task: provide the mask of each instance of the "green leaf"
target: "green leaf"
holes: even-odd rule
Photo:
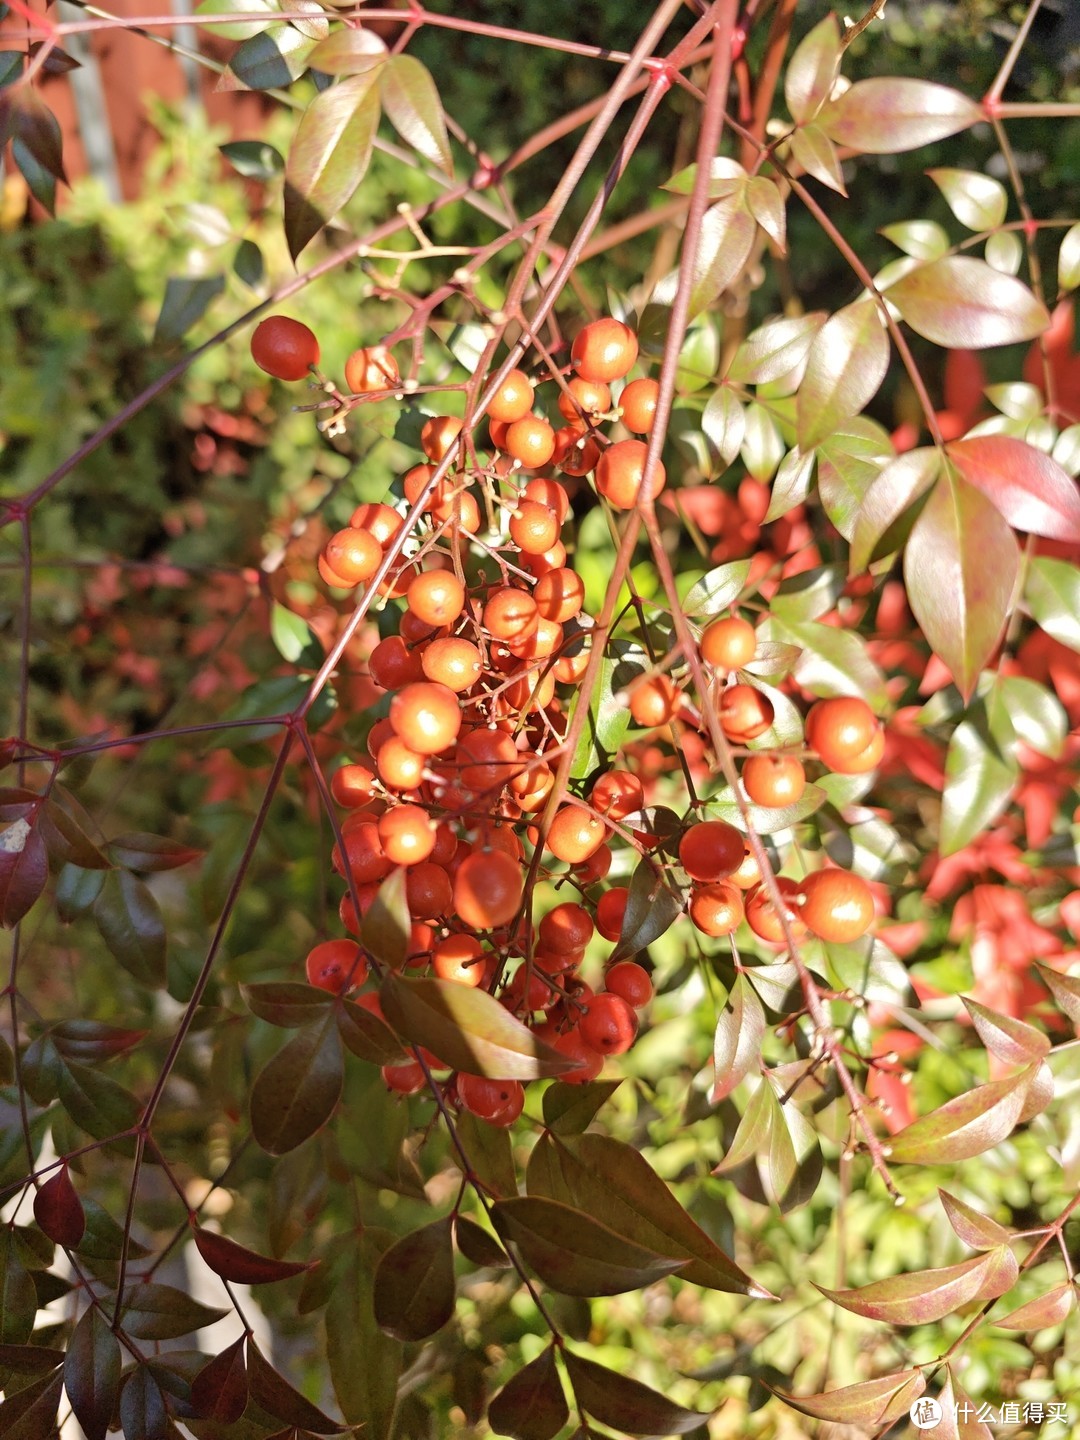
[[[725,385],[716,389],[707,401],[701,416],[701,429],[720,458],[724,467],[730,466],[738,455],[745,435],[745,415],[741,404],[731,390]]]
[[[829,974],[840,990],[849,990],[869,1001],[881,1001],[895,1006],[906,1004],[910,998],[910,981],[907,969],[895,954],[878,938],[868,936],[849,944],[827,943],[824,948]]]
[[[1049,313],[1026,285],[972,257],[948,256],[915,267],[889,285],[884,294],[909,326],[925,338],[952,349],[980,349],[1034,339],[1049,326]]]
[[[298,1027],[318,1021],[333,1002],[333,998],[327,991],[299,982],[261,982],[240,987],[243,998],[253,1014],[273,1025],[288,1028]]]
[[[243,42],[219,80],[216,89],[221,92],[286,88],[308,68],[314,41],[290,25],[276,22]]]
[[[890,154],[922,147],[969,128],[985,119],[981,107],[961,92],[935,83],[912,78],[876,77],[855,83],[821,114],[820,122],[834,141],[862,153]]]
[[[846,576],[842,565],[832,564],[820,566],[795,574],[782,581],[775,593],[771,603],[774,613],[786,623],[813,620],[827,613],[834,608],[846,584]]]
[[[471,1219],[458,1215],[455,1220],[455,1239],[458,1249],[465,1258],[478,1267],[504,1269],[509,1268],[511,1263],[503,1247],[487,1230]]]
[[[1080,223],[1076,223],[1068,229],[1062,239],[1058,256],[1058,283],[1061,291],[1070,291],[1080,286]]]
[[[64,1384],[72,1409],[88,1440],[105,1440],[115,1409],[119,1392],[122,1365],[120,1344],[97,1306],[90,1305],[84,1312],[72,1334],[64,1361]]]
[[[267,18],[263,20],[247,20],[207,27],[211,34],[232,40],[245,40],[267,28],[273,23],[273,17],[279,13],[279,7],[275,0],[241,0],[200,0],[193,13],[196,19],[201,15],[219,15],[236,12],[246,15],[255,15],[265,10]]]
[[[1028,746],[1049,758],[1057,758],[1063,753],[1068,727],[1068,717],[1060,701],[1046,686],[1021,676],[999,676],[994,681],[1001,694],[1001,706],[1009,718],[1017,736]]]
[[[355,1260],[345,1268],[330,1297],[326,1315],[327,1356],[334,1391],[343,1415],[350,1425],[364,1425],[365,1440],[389,1440],[397,1403],[398,1378],[402,1368],[403,1345],[380,1329],[375,1320],[372,1291],[374,1274],[380,1259],[394,1242],[394,1236],[383,1229],[367,1226],[357,1238]]]
[[[533,1148],[527,1168],[526,1181],[528,1195],[547,1197],[578,1208],[618,1234],[655,1253],[690,1262],[680,1273],[681,1279],[713,1289],[771,1299],[769,1292],[745,1275],[723,1251],[696,1224],[638,1150],[610,1137],[593,1133],[558,1137],[547,1131]]]
[[[647,855],[639,861],[632,876],[619,939],[609,959],[610,963],[631,958],[663,935],[674,923],[683,910],[683,896],[674,890]]]
[[[962,849],[992,824],[1008,803],[1019,774],[1018,765],[1007,748],[1003,750],[989,729],[985,706],[976,705],[968,717],[957,726],[950,739],[946,759],[939,842],[941,855],[950,855]]]
[[[745,204],[745,185],[737,191],[712,205],[703,216],[693,265],[688,313],[692,319],[710,306],[716,298],[740,276],[752,249],[757,225]]]
[[[941,472],[941,456],[936,447],[924,447],[896,457],[882,468],[865,493],[855,516],[849,561],[852,574],[861,573],[872,561],[893,553],[902,547],[919,512],[917,505]]]
[[[876,300],[858,300],[833,314],[817,333],[810,348],[805,375],[798,391],[797,408],[797,435],[799,448],[806,453],[838,430],[843,423],[861,412],[877,392],[888,369],[890,345]]]
[[[902,1274],[855,1289],[836,1291],[817,1286],[821,1293],[843,1308],[864,1317],[902,1326],[929,1324],[955,1312],[973,1301],[994,1298],[1008,1290],[1016,1281],[1019,1269],[1015,1256],[1005,1245],[952,1266]]]
[[[291,256],[295,259],[315,235],[330,222],[352,195],[367,171],[381,109],[375,74],[365,74],[344,79],[315,97],[302,118],[287,157],[285,176],[285,230]]]
[[[784,200],[779,187],[773,179],[758,175],[748,179],[746,189],[747,204],[758,225],[763,229],[781,253],[786,253],[787,238],[786,231],[786,212]]]
[[[1036,1075],[1037,1065],[1009,1078],[980,1085],[948,1102],[903,1129],[888,1141],[890,1158],[898,1163],[944,1164],[970,1158],[994,1147],[1011,1133],[1024,1107],[1028,1090]]]
[[[910,1369],[809,1396],[797,1396],[778,1390],[771,1392],[795,1410],[813,1418],[846,1426],[856,1426],[863,1431],[878,1431],[906,1412],[911,1402],[924,1392],[926,1383],[920,1370]]]
[[[132,1093],[103,1073],[76,1062],[65,1062],[58,1075],[58,1098],[75,1124],[95,1138],[104,1140],[123,1135],[135,1126],[142,1112],[142,1105]]]
[[[86,1228],[77,1252],[88,1259],[103,1262],[117,1261],[125,1251],[123,1229],[113,1217],[92,1197],[88,1196],[82,1201],[86,1220]],[[150,1252],[133,1238],[129,1238],[126,1250],[128,1257],[135,1260],[143,1258]]]
[[[765,1030],[765,1017],[761,1003],[745,972],[739,972],[717,1022],[713,1045],[714,1079],[709,1103],[716,1104],[732,1092],[761,1058],[761,1048]]]
[[[809,123],[793,132],[789,141],[791,157],[805,172],[842,196],[847,196],[840,160],[835,147],[827,132],[820,123]]]
[[[396,1031],[413,1044],[426,1047],[453,1069],[492,1078],[526,1080],[562,1074],[575,1068],[575,1063],[535,1038],[534,1034],[485,991],[437,979],[404,979],[391,972],[384,977],[379,992],[384,1014]]]
[[[105,872],[97,869],[87,870],[75,865],[67,864],[61,870],[56,882],[55,899],[58,917],[64,925],[69,924],[91,911],[104,884]]]
[[[484,1123],[464,1109],[457,1118],[456,1125],[459,1140],[473,1170],[488,1192],[497,1196],[514,1196],[519,1191],[509,1130]]]
[[[201,1304],[179,1289],[156,1283],[136,1283],[125,1291],[122,1312],[123,1329],[136,1339],[157,1340],[176,1338],[213,1323],[230,1313],[227,1309],[212,1308]]]
[[[450,177],[454,177],[453,160],[440,98],[431,74],[419,60],[407,54],[395,54],[387,60],[380,73],[380,95],[386,115],[403,140]]]
[[[909,220],[883,227],[880,233],[912,258],[923,261],[934,260],[946,254],[950,246],[949,237],[944,228],[935,222],[926,220]]]
[[[784,81],[785,102],[793,119],[800,124],[812,119],[831,92],[839,67],[842,52],[839,28],[835,15],[831,14],[813,27],[796,48],[789,61]]]
[[[502,1239],[514,1243],[526,1263],[545,1284],[559,1293],[588,1297],[617,1294],[645,1286],[685,1267],[686,1260],[667,1257],[634,1243],[582,1211],[555,1200],[530,1196],[495,1201],[490,1212],[492,1223]]]
[[[167,942],[164,924],[157,901],[145,883],[126,869],[108,872],[93,909],[94,918],[106,946],[119,963],[141,984],[156,988],[164,987],[166,980]]]
[[[449,1321],[454,1312],[456,1296],[453,1261],[452,1220],[448,1215],[399,1239],[383,1254],[375,1271],[373,1286],[374,1318],[382,1330],[400,1341],[418,1341],[433,1335]]]
[[[556,1081],[544,1093],[542,1105],[545,1125],[556,1134],[565,1135],[583,1133],[599,1110],[621,1084],[621,1080],[591,1082],[583,1085],[571,1085]]]
[[[769,507],[763,523],[770,523],[786,514],[795,507],[804,503],[810,493],[816,457],[814,453],[804,455],[796,448],[789,451],[779,466],[773,482]]]
[[[1037,555],[1030,562],[1027,573],[1024,595],[1035,620],[1046,633],[1070,648],[1080,651],[1080,569],[1068,561]]]
[[[335,1004],[335,1015],[342,1041],[350,1052],[359,1058],[378,1065],[404,1063],[407,1057],[398,1038],[391,1029],[370,1010],[346,999]]]
[[[1006,435],[980,435],[951,443],[947,448],[950,457],[963,479],[987,496],[1010,525],[1022,531],[1068,542],[1080,542],[1080,497],[1075,483],[1060,465],[1048,455],[1023,441]]]
[[[6,1227],[0,1234],[0,1343],[7,1345],[25,1345],[29,1340],[33,1330],[38,1303],[36,1289],[31,1275],[18,1256],[15,1235]]]
[[[256,1078],[251,1093],[252,1130],[257,1143],[271,1154],[280,1155],[288,1152],[312,1136],[328,1121],[340,1097],[344,1070],[341,1043],[332,1012],[320,1025],[312,1025],[304,1029],[271,1059]]]
[[[1008,205],[1007,191],[999,181],[984,173],[952,168],[928,169],[927,174],[938,186],[955,217],[968,229],[977,232],[994,230],[1004,222]]]
[[[710,163],[710,176],[707,188],[708,199],[719,199],[731,194],[745,183],[748,174],[741,164],[727,156],[715,156]],[[662,188],[675,193],[690,195],[695,188],[698,165],[691,164],[675,174]]]
[[[271,607],[271,637],[278,651],[286,661],[292,664],[300,663],[305,654],[322,656],[322,648],[307,621],[275,600]]]
[[[569,1413],[555,1361],[555,1347],[551,1344],[538,1357],[518,1371],[492,1400],[488,1410],[488,1425],[495,1434],[510,1436],[514,1440],[552,1440],[568,1421]]]
[[[1008,618],[1019,562],[1019,549],[1012,531],[989,500],[963,480],[947,474],[937,483],[912,529],[904,554],[904,574],[911,608],[930,645],[948,667],[965,699],[971,696],[979,674],[997,646]]]
[[[274,179],[284,171],[284,159],[276,149],[265,141],[257,140],[229,142],[219,147],[222,155],[241,176],[265,183]]]
[[[724,564],[710,571],[690,588],[682,602],[686,616],[694,618],[701,617],[710,618],[720,614],[730,606],[741,593],[745,586],[750,573],[750,560],[741,560]]]
[[[625,1374],[619,1374],[573,1353],[564,1346],[562,1355],[574,1394],[580,1407],[604,1425],[636,1435],[656,1436],[689,1433],[707,1424],[710,1415],[679,1406]]]
[[[225,277],[219,274],[205,277],[172,277],[167,280],[165,294],[155,327],[154,340],[167,344],[178,341],[200,320],[214,300],[225,288]]]
[[[776,381],[796,370],[806,360],[815,336],[828,318],[825,312],[813,312],[806,315],[770,321],[755,329],[737,349],[727,372],[727,380],[736,383],[762,384]]]
[[[378,961],[396,970],[402,969],[408,952],[411,922],[406,889],[406,875],[404,867],[397,867],[381,884],[375,899],[363,920],[363,947]]]
[[[820,809],[828,801],[827,793],[817,784],[808,784],[798,802],[780,807],[767,807],[751,804],[745,806],[754,830],[760,835],[776,834],[789,829]],[[730,787],[725,787],[708,802],[709,818],[723,820],[745,832],[747,827],[742,811]]]
[[[884,675],[868,654],[866,641],[855,631],[812,621],[793,621],[784,619],[773,626],[776,637],[800,646],[801,654],[794,667],[793,675],[799,685],[818,696],[859,695],[875,710],[881,710],[887,699]]]
[[[581,779],[589,775],[618,752],[630,722],[630,712],[625,703],[615,697],[620,693],[627,661],[618,655],[605,654],[590,695],[578,687],[572,700],[569,715],[571,724],[579,706],[588,705],[588,714],[575,751],[570,773],[572,779]]]
[[[757,403],[751,403],[746,407],[745,414],[746,429],[740,456],[750,476],[763,484],[771,480],[785,454],[786,447],[777,424],[765,406]]]
[[[823,506],[832,523],[849,542],[853,537],[857,515],[868,492],[894,455],[887,433],[876,423],[861,415],[848,421],[821,444],[818,450],[818,487]]]

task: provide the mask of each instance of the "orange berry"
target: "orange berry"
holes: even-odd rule
[[[319,345],[314,332],[303,323],[285,316],[270,316],[260,322],[252,334],[250,343],[251,355],[257,366],[270,375],[284,381],[296,381],[305,377],[311,367],[318,364],[320,354]]]
[[[328,563],[324,554],[320,554],[317,560],[317,570],[324,583],[333,588],[342,589],[352,589],[354,584],[338,574]]]
[[[780,918],[763,883],[747,893],[745,904],[747,922],[756,935],[771,943],[784,943],[785,938]],[[787,877],[777,877],[777,883],[784,905],[784,911],[792,937],[798,939],[806,934],[807,926],[801,917],[802,893],[797,883]]]
[[[444,458],[454,444],[463,427],[462,419],[451,416],[438,416],[427,419],[421,430],[421,447],[430,460],[436,464]]]
[[[574,867],[574,874],[582,885],[589,885],[604,878],[610,870],[613,859],[613,855],[610,845],[606,843],[600,847],[585,861]]]
[[[461,615],[465,601],[465,588],[462,582],[452,571],[439,569],[424,571],[411,580],[406,595],[407,608],[420,620],[433,627],[452,624]]]
[[[590,793],[590,801],[593,808],[615,820],[620,820],[626,816],[641,809],[645,803],[643,785],[638,776],[626,770],[613,769],[600,776],[594,784]]]
[[[484,977],[486,953],[475,937],[463,934],[454,934],[435,942],[432,948],[432,969],[438,978],[474,988],[480,985]]]
[[[419,681],[423,675],[421,652],[409,649],[401,635],[393,635],[381,640],[372,650],[368,663],[370,677],[381,689],[394,690],[413,681]]]
[[[338,939],[326,941],[316,945],[307,955],[305,965],[306,977],[309,984],[334,994],[342,994],[363,984],[367,977],[368,965],[363,953],[353,940]]]
[[[562,624],[579,614],[584,603],[585,589],[583,580],[573,569],[563,567],[546,572],[538,578],[532,593],[541,618]]]
[[[333,774],[330,784],[331,792],[338,805],[347,808],[352,808],[365,804],[372,794],[375,778],[374,774],[368,767],[358,764],[345,764]]]
[[[566,520],[570,507],[570,500],[565,486],[555,479],[536,476],[529,479],[520,492],[522,500],[530,500],[547,506],[556,513],[560,527]]]
[[[768,697],[758,690],[746,684],[739,683],[728,687],[722,693],[719,705],[719,716],[721,727],[726,738],[734,743],[745,743],[765,733],[771,725],[774,717],[774,707]]]
[[[506,925],[514,918],[520,906],[524,885],[521,865],[501,850],[474,851],[463,861],[454,878],[453,889],[454,910],[463,922],[475,930],[487,930]]]
[[[655,498],[665,487],[666,472],[662,462],[657,462],[647,490],[643,489],[644,468],[648,447],[644,442],[632,439],[617,442],[604,451],[596,467],[596,490],[616,509],[633,510],[642,500]]]
[[[400,383],[400,372],[397,362],[388,347],[383,344],[358,349],[351,354],[346,362],[344,372],[347,389],[354,394],[364,394],[378,391],[395,389]]]
[[[828,768],[838,773],[863,773],[876,765],[883,747],[883,734],[880,724],[867,703],[859,697],[844,696],[820,700],[811,707],[806,719],[805,733],[808,746],[814,750]],[[872,757],[872,763],[865,762]]]
[[[608,992],[619,996],[635,1009],[644,1008],[654,996],[654,988],[648,972],[641,966],[629,960],[617,963],[605,972],[605,985]]]
[[[453,896],[452,884],[444,868],[430,861],[423,861],[408,868],[405,873],[407,903],[411,917],[415,920],[433,919],[450,913]]]
[[[469,689],[480,677],[483,672],[481,655],[477,646],[462,636],[436,638],[426,646],[422,653],[423,674],[427,679],[444,685],[457,693]]]
[[[461,723],[461,713],[456,695],[448,687],[429,681],[421,681],[406,686],[395,694],[391,700],[389,717],[394,730],[411,749],[423,755],[436,754],[448,748],[457,737]]]
[[[632,1045],[637,1033],[638,1019],[633,1007],[621,996],[616,993],[602,993],[590,999],[580,1024],[581,1036],[586,1045],[601,1055],[613,1055],[625,1053]]]
[[[375,762],[377,772],[383,783],[392,789],[400,791],[411,791],[419,787],[423,780],[425,765],[425,757],[411,748],[402,738],[395,734],[390,736],[379,747]]]
[[[655,728],[670,721],[677,711],[681,698],[681,691],[675,682],[667,675],[661,674],[647,677],[636,684],[630,695],[630,713],[635,723],[645,728]]]
[[[583,378],[594,382],[605,383],[624,377],[635,363],[638,352],[638,338],[627,325],[611,317],[606,317],[586,325],[576,336],[571,349],[571,359],[579,375]]]
[[[572,424],[555,431],[553,461],[567,476],[576,477],[587,475],[596,469],[601,457],[600,447],[596,440],[583,429]]]
[[[462,1106],[472,1114],[490,1124],[503,1128],[509,1127],[520,1116],[524,1103],[524,1088],[518,1080],[494,1080],[466,1073],[459,1073],[456,1084],[458,1098]]]
[[[335,574],[352,586],[367,581],[374,575],[383,558],[382,546],[369,531],[350,526],[334,534],[327,543],[324,552],[327,563]]]
[[[744,917],[744,902],[740,892],[733,884],[726,882],[698,884],[692,888],[688,908],[691,921],[702,933],[714,937],[720,937],[732,934],[738,929]]]
[[[547,506],[534,501],[522,500],[509,521],[509,532],[511,540],[523,551],[530,554],[544,554],[559,538],[559,522],[555,513]]]
[[[542,918],[539,927],[539,939],[548,951],[561,954],[584,950],[594,934],[594,924],[587,911],[577,902],[562,902]]]
[[[715,882],[733,875],[742,863],[745,852],[744,836],[734,826],[722,820],[697,822],[686,829],[679,841],[679,861],[693,880],[701,882]]]
[[[874,918],[873,894],[867,882],[853,873],[840,869],[828,868],[813,873],[802,882],[801,889],[803,897],[802,918],[811,931],[827,942],[850,943],[858,939],[866,932]]]
[[[465,788],[478,794],[498,791],[523,769],[522,761],[513,738],[502,730],[473,729],[461,737],[455,751],[455,762],[459,767],[460,781]]]
[[[515,368],[510,371],[493,397],[487,411],[488,418],[506,424],[511,424],[531,413],[534,395],[533,384],[522,371]]]
[[[794,804],[799,800],[804,792],[806,783],[804,767],[798,759],[791,755],[759,754],[747,758],[743,766],[741,778],[747,796],[753,803],[770,808],[779,808]]]
[[[359,885],[381,880],[388,874],[392,866],[383,851],[376,823],[370,820],[366,820],[343,834],[345,869]],[[336,870],[341,868],[336,846],[332,858]]]
[[[614,886],[605,891],[597,902],[596,911],[596,927],[604,939],[614,942],[620,937],[629,895],[628,886]]]
[[[556,812],[547,837],[546,848],[558,859],[571,864],[579,864],[588,859],[605,841],[607,830],[602,821],[578,804],[570,803],[564,805]]]
[[[395,865],[413,865],[428,859],[434,847],[436,826],[434,821],[423,807],[411,804],[396,805],[382,815],[378,822],[378,830],[384,853]]]
[[[525,468],[537,468],[546,464],[552,457],[555,446],[553,429],[548,422],[540,417],[530,413],[510,425],[506,433],[504,449],[506,453],[516,460]]]
[[[349,522],[352,527],[369,531],[384,549],[397,534],[404,524],[403,518],[390,506],[381,502],[367,502],[359,505],[353,512]]]
[[[619,399],[623,422],[629,430],[637,434],[649,434],[653,427],[659,391],[659,384],[653,379],[638,378],[632,381],[625,387]]]
[[[584,419],[595,422],[611,409],[611,395],[608,385],[576,376],[567,381],[567,391],[560,391],[557,403],[560,414],[571,424],[580,425]]]
[[[482,620],[484,628],[496,639],[507,642],[525,637],[537,628],[539,617],[538,604],[529,592],[512,586],[504,586],[492,590],[484,606]]]
[[[756,631],[750,623],[739,617],[728,616],[713,621],[705,629],[700,640],[700,652],[703,660],[724,675],[749,663],[754,657],[757,647]]]

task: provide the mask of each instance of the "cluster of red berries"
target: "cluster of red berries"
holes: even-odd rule
[[[368,660],[370,678],[390,695],[388,715],[372,725],[366,760],[346,763],[332,775],[332,796],[347,811],[332,864],[352,882],[341,903],[341,920],[356,941],[324,941],[307,958],[309,982],[336,992],[355,990],[367,979],[363,919],[390,871],[402,866],[412,927],[406,965],[453,983],[489,988],[544,1041],[578,1064],[567,1078],[583,1083],[599,1074],[605,1057],[628,1050],[653,989],[647,970],[628,960],[609,965],[597,992],[578,970],[595,932],[614,943],[621,937],[629,889],[616,885],[590,896],[609,871],[616,828],[647,850],[659,842],[633,823],[647,803],[643,782],[631,769],[608,769],[582,798],[568,797],[554,812],[537,872],[542,879],[564,874],[582,899],[559,904],[534,928],[526,911],[525,868],[540,839],[533,817],[547,805],[567,724],[567,694],[588,666],[591,620],[583,611],[586,591],[561,539],[575,484],[592,473],[596,490],[614,509],[630,510],[642,499],[648,445],[639,438],[609,438],[602,428],[616,421],[643,437],[653,426],[659,386],[650,378],[629,379],[613,399],[611,383],[624,381],[638,358],[637,336],[618,319],[587,324],[572,344],[570,372],[553,376],[559,427],[535,411],[535,382],[521,369],[510,370],[487,406],[488,440],[483,460],[455,416],[430,416],[420,435],[426,459],[403,476],[404,499],[424,512],[419,527],[389,567],[383,564],[405,521],[391,504],[363,503],[323,548],[318,571],[338,590],[368,584],[382,567],[381,595],[404,602],[396,633],[378,642]],[[782,944],[785,933],[742,834],[724,821],[699,821],[684,829],[677,856],[690,881],[688,908],[693,924],[710,936],[732,935],[744,918],[759,939]],[[717,681],[713,702],[725,736],[738,747],[764,735],[773,722],[773,704],[744,674],[758,647],[754,625],[735,615],[714,619],[700,634],[700,656]],[[788,931],[842,942],[862,936],[874,916],[870,888],[853,874],[828,868],[797,884],[781,877]],[[821,700],[807,717],[807,742],[827,767],[846,773],[871,769],[881,757],[882,727],[861,699]],[[316,337],[298,322],[272,317],[252,337],[256,362],[270,374],[297,379],[318,361]],[[807,780],[796,755],[762,752],[748,755],[740,772],[748,799],[762,806],[796,803]],[[674,676],[654,671],[632,685],[628,704],[635,724],[650,729],[695,716]],[[511,1124],[524,1102],[520,1083],[459,1074],[445,1088],[462,1106],[496,1124]],[[401,377],[391,350],[374,345],[354,352],[345,368],[346,383],[355,396],[398,389]],[[407,1094],[426,1085],[424,1068],[412,1061],[383,1068],[388,1085]],[[654,466],[647,494],[655,497],[666,482],[662,465]],[[436,484],[433,476],[454,448],[454,462]],[[359,998],[378,1014],[377,992]]]

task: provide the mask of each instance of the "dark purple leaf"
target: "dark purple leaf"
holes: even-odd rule
[[[455,1221],[455,1240],[460,1253],[473,1264],[482,1268],[504,1269],[510,1266],[510,1261],[503,1247],[496,1238],[474,1221],[459,1214]]]
[[[194,1231],[195,1244],[202,1258],[212,1271],[226,1281],[251,1285],[263,1284],[293,1277],[312,1268],[315,1262],[289,1262],[265,1256],[244,1247],[226,1237],[197,1226]]]
[[[575,1354],[564,1346],[562,1355],[576,1400],[583,1409],[602,1424],[637,1435],[656,1436],[688,1433],[705,1425],[710,1415],[679,1406],[632,1378],[617,1373]]]
[[[610,962],[632,958],[653,943],[669,930],[683,910],[683,896],[671,888],[662,871],[647,857],[643,857],[635,868],[631,881],[619,939],[614,950],[609,958]]]
[[[344,1075],[344,1063],[339,1035],[331,1012],[323,1023],[305,1028],[271,1059],[256,1078],[251,1093],[252,1128],[257,1143],[272,1155],[285,1154],[312,1136],[328,1121],[340,1098]]]
[[[488,1423],[494,1434],[510,1436],[514,1440],[552,1440],[568,1421],[569,1413],[556,1364],[554,1346],[550,1346],[516,1374],[493,1399],[488,1410]]]
[[[168,1416],[164,1397],[157,1380],[147,1365],[138,1364],[125,1376],[120,1396],[120,1418],[125,1440],[168,1440]]]
[[[328,1417],[297,1390],[264,1358],[252,1338],[248,1335],[246,1349],[248,1381],[251,1398],[264,1410],[287,1426],[321,1435],[339,1434],[346,1427]]]
[[[201,858],[204,851],[184,845],[169,838],[145,833],[132,832],[124,834],[110,841],[108,847],[110,856],[116,864],[135,871],[144,873],[164,871],[181,867]]]
[[[67,1249],[76,1249],[83,1235],[86,1222],[81,1202],[70,1177],[67,1165],[63,1164],[36,1192],[33,1206],[35,1219],[43,1232],[55,1243]]]
[[[48,880],[48,857],[45,845],[38,831],[24,818],[17,818],[0,831],[0,923],[5,928],[11,928],[23,918],[42,893]]]
[[[0,1405],[0,1432],[6,1440],[52,1440],[57,1434],[57,1410],[63,1394],[63,1375],[58,1371],[32,1382],[9,1396]]]
[[[456,1298],[453,1261],[452,1220],[448,1215],[401,1238],[384,1253],[375,1272],[373,1292],[374,1316],[380,1328],[395,1338],[404,1341],[422,1340],[440,1330],[453,1316]]]
[[[64,1384],[72,1409],[88,1440],[105,1440],[115,1409],[120,1387],[122,1361],[120,1344],[97,1306],[89,1305],[73,1331],[64,1362]]]
[[[122,1029],[96,1020],[70,1019],[52,1026],[49,1033],[59,1053],[67,1059],[90,1061],[107,1058],[127,1052],[142,1041],[149,1032],[145,1030]]]
[[[190,1394],[191,1402],[199,1416],[226,1425],[231,1425],[241,1417],[248,1403],[248,1380],[244,1355],[245,1341],[242,1337],[210,1360],[193,1379]]]

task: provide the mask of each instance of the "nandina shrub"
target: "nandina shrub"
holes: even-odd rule
[[[788,1423],[781,1406],[874,1434],[932,1402],[963,1435],[1023,1404],[1058,1428],[1077,1393],[1069,1221],[1076,1208],[1077,824],[1080,472],[1070,292],[1080,281],[1080,227],[1032,209],[1010,135],[1040,104],[1004,98],[1020,47],[984,83],[873,73],[880,4],[845,28],[833,15],[744,19],[724,0],[702,13],[661,3],[620,47],[608,33],[568,46],[575,59],[612,67],[596,101],[486,155],[462,129],[430,39],[514,46],[512,27],[456,17],[256,19],[231,56],[226,85],[295,83],[301,106],[273,198],[290,257],[254,312],[232,315],[259,369],[259,425],[215,412],[216,431],[256,448],[297,409],[321,444],[323,477],[394,469],[386,494],[336,483],[277,498],[262,557],[220,525],[224,570],[185,558],[183,539],[221,514],[191,498],[153,553],[77,556],[73,640],[109,672],[108,688],[63,692],[61,653],[43,653],[40,576],[66,564],[42,548],[81,466],[182,382],[193,352],[39,474],[22,448],[0,516],[12,537],[11,735],[0,747],[0,914],[13,939],[7,1010],[2,1352],[5,1434],[48,1435],[69,1406],[85,1435],[248,1437],[352,1431],[387,1439],[477,1428],[512,1436],[701,1433],[720,1405],[771,1435]],[[28,15],[44,49],[7,67],[0,105],[28,186],[47,206],[62,170],[35,76],[66,26]],[[307,302],[360,271],[377,322],[335,355]],[[902,171],[914,206],[871,237],[858,216],[882,169],[932,148],[945,165]],[[361,190],[376,139],[416,189],[372,220]],[[662,225],[658,265],[599,296],[607,252]],[[175,341],[221,289],[191,281],[167,288],[156,334]],[[669,159],[662,201],[626,195],[636,157]],[[163,686],[161,608],[191,669],[181,693]],[[836,254],[839,280],[789,257],[788,226]],[[570,143],[553,185],[523,170],[531,156]],[[235,1327],[209,1358],[185,1340],[227,1316]],[[231,161],[272,181],[272,156],[232,146]],[[128,536],[86,507],[79,535]],[[992,142],[1008,184],[982,171]]]

